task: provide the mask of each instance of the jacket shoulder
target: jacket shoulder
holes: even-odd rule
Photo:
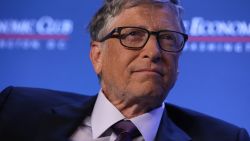
[[[80,94],[68,92],[59,91],[46,89],[38,88],[17,87],[16,87],[10,86],[12,87],[8,87],[1,92],[0,97],[0,111],[1,113],[1,109],[7,108],[9,106],[15,106],[16,109],[20,106],[20,108],[29,107],[33,109],[34,110],[37,108],[44,108],[54,106],[59,106],[65,104],[70,104],[74,103],[83,102],[88,99],[92,97],[93,96],[88,96]]]
[[[52,90],[36,88],[14,87],[9,87],[1,92],[0,97],[0,139],[7,140],[25,140],[30,141],[28,140],[33,140],[40,131],[40,127],[47,124],[53,129],[53,124],[48,122],[55,116],[52,109],[58,107],[75,107],[78,105],[83,105],[94,96],[86,96],[79,94]],[[61,117],[60,121],[65,118],[66,117]],[[46,134],[43,135],[46,136]]]
[[[198,141],[200,140],[205,141],[234,141],[239,140],[246,141],[250,141],[249,135],[248,134],[245,129],[243,129],[237,126],[227,122],[220,119],[215,118],[205,114],[181,107],[171,104],[166,104],[168,115],[173,122],[184,131],[191,137],[193,138],[193,141],[197,140]]]

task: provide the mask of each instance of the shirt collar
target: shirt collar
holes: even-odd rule
[[[119,111],[105,96],[101,90],[100,89],[94,108],[91,117],[91,123],[92,129],[93,139],[97,139],[100,136],[109,128],[115,123],[125,118]]]
[[[139,116],[135,117],[131,119],[130,119],[135,125],[138,129],[142,135],[145,141],[152,141],[154,140],[158,130],[163,113],[165,105],[166,104],[161,104],[163,105],[147,113],[145,113]]]
[[[91,122],[93,137],[93,139],[97,139],[99,137],[108,129],[114,124],[119,121],[126,118],[122,115],[122,114],[105,96],[102,91],[103,90],[100,90],[91,116]],[[157,133],[161,119],[164,109],[164,104],[161,104],[163,105],[149,112],[136,117],[130,119],[135,125],[141,133],[145,141],[153,141]]]

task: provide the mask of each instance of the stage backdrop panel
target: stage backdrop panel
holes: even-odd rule
[[[102,0],[78,0],[72,1],[52,0],[1,0],[0,5],[0,90],[10,85],[18,86],[37,87],[67,91],[90,95],[95,95],[100,88],[89,58],[89,45],[90,39],[87,30],[87,25],[94,13],[100,6]],[[249,9],[250,1],[246,0],[187,0],[183,0],[184,12],[183,16],[187,32],[190,36],[189,41],[185,47],[180,59],[180,71],[179,78],[174,88],[170,93],[166,101],[193,109],[222,119],[248,129],[250,132],[250,74],[250,11]]]

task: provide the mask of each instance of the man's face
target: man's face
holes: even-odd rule
[[[161,50],[157,43],[156,37],[151,35],[145,47],[140,50],[130,50],[121,45],[118,38],[111,38],[102,43],[98,46],[92,47],[92,60],[96,73],[101,75],[101,83],[102,89],[107,98],[114,104],[125,103],[128,105],[132,105],[134,103],[141,103],[142,101],[146,104],[151,104],[152,108],[160,105],[165,98],[170,89],[172,88],[176,80],[177,75],[178,61],[179,53],[172,53]],[[110,26],[109,32],[117,27],[130,26],[142,27],[151,31],[156,31],[166,29],[182,32],[176,13],[169,7],[160,8],[149,5],[142,5],[124,10],[119,15],[115,17]],[[93,57],[93,54],[97,54],[97,57]]]

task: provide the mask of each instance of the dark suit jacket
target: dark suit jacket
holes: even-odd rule
[[[67,141],[86,116],[90,115],[96,99],[96,96],[87,96],[76,94],[43,89],[13,87],[9,87],[0,94],[0,141]],[[166,104],[166,109],[167,113],[164,113],[156,138],[157,141],[186,141],[190,140],[197,141],[250,141],[249,137],[246,130],[225,122],[221,120],[213,118],[203,114],[179,107],[170,104]]]

